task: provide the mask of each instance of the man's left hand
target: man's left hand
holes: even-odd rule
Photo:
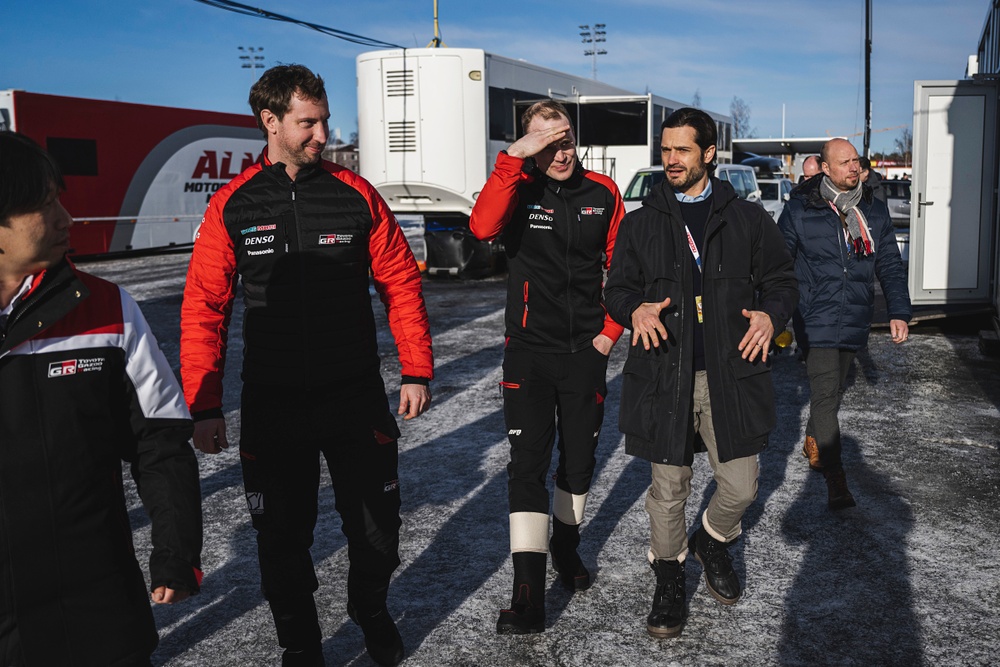
[[[908,322],[901,320],[890,320],[890,331],[893,342],[898,344],[907,340],[908,336]]]
[[[402,384],[400,390],[400,402],[398,410],[398,415],[405,415],[403,420],[409,420],[418,416],[427,410],[431,402],[431,393],[428,386],[419,384]]]
[[[173,604],[184,600],[190,597],[190,593],[186,591],[172,589],[165,586],[159,586],[152,591],[151,596],[152,601],[157,604]]]
[[[755,361],[757,354],[761,353],[761,361],[766,362],[774,330],[773,324],[769,315],[762,311],[750,311],[742,308],[742,315],[749,320],[749,327],[747,332],[737,347],[742,353],[742,358],[751,362]]]

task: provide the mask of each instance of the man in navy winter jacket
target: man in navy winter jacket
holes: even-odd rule
[[[862,170],[857,150],[845,139],[832,139],[824,145],[821,155],[822,172],[795,189],[778,222],[794,261],[800,288],[800,299],[793,321],[797,341],[805,356],[810,386],[810,414],[803,451],[813,469],[823,471],[827,481],[829,509],[837,510],[855,506],[841,462],[841,442],[838,413],[848,371],[858,350],[866,345],[874,310],[874,277],[879,279],[887,304],[892,340],[900,344],[908,338],[908,322],[912,314],[906,277],[887,208],[860,179]]]

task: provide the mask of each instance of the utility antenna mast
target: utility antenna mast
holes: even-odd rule
[[[872,123],[871,84],[872,23],[872,9],[871,0],[866,0],[865,7],[866,14],[865,18],[866,34],[864,49],[865,51],[865,125],[863,143],[863,156],[867,158],[870,157],[871,131]]]
[[[437,0],[434,0],[433,4],[434,20],[434,36],[430,43],[428,43],[427,48],[437,48],[446,47],[440,36],[438,16],[438,4]]]

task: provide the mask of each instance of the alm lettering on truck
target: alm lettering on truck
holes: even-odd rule
[[[216,150],[204,150],[197,162],[192,172],[191,180],[184,184],[184,193],[206,193],[206,204],[209,200],[211,195],[246,169],[253,165],[256,161],[252,153],[244,152],[241,161],[241,167],[237,170],[233,170],[233,152],[225,151],[220,158]]]

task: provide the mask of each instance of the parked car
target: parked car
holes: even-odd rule
[[[887,196],[887,204],[893,225],[898,228],[908,228],[910,224],[911,202],[911,180],[889,180],[883,179],[881,182]]]
[[[757,181],[761,192],[761,203],[775,221],[778,219],[793,187],[793,183],[788,178],[762,178]]]
[[[749,201],[760,203],[761,195],[754,168],[748,166],[735,164],[721,164],[716,167],[715,176],[721,180],[728,181],[734,188],[738,196]]]
[[[721,164],[716,167],[715,176],[730,183],[734,188],[739,197],[760,203],[760,192],[753,168],[741,165],[729,164]],[[665,176],[662,166],[655,166],[638,170],[623,193],[623,199],[626,211],[630,211],[639,208],[643,199],[648,195],[653,187],[664,180]]]
[[[773,157],[762,156],[751,152],[740,152],[738,151],[733,153],[733,159],[735,163],[749,166],[755,169],[762,178],[767,178],[771,174],[779,174],[784,170],[784,165],[781,159]]]

